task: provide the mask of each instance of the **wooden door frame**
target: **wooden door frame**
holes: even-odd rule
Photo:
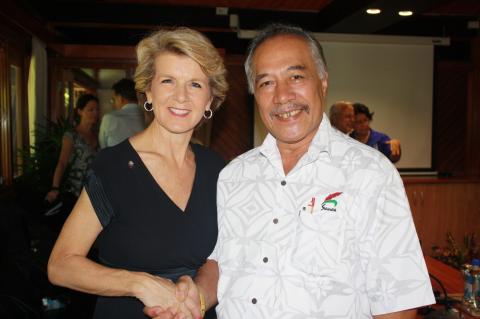
[[[8,186],[12,185],[13,181],[14,168],[12,164],[13,154],[12,146],[13,142],[11,110],[11,99],[10,66],[14,65],[20,68],[19,76],[21,77],[19,82],[20,96],[18,101],[21,112],[21,120],[22,138],[21,142],[23,149],[29,149],[28,108],[28,95],[27,87],[28,69],[30,57],[29,48],[29,43],[30,37],[22,31],[7,25],[0,24],[0,163],[0,173],[2,177],[2,185]]]
[[[9,65],[7,59],[7,42],[0,38],[0,140],[1,178],[1,185],[12,185],[11,137],[10,108],[8,77]]]

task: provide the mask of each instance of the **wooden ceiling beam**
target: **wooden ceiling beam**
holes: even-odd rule
[[[296,1],[288,0],[204,0],[200,2],[197,0],[103,0],[102,2],[114,4],[122,3],[127,4],[161,5],[166,6],[182,6],[223,7],[243,9],[254,9],[273,10],[296,11],[319,12],[334,0],[294,0]]]
[[[22,29],[24,31],[29,34],[37,37],[41,40],[46,43],[51,43],[57,41],[57,36],[53,31],[46,28],[44,23],[37,18],[28,13],[24,8],[20,7],[18,1],[10,0],[2,0],[2,4],[0,7],[0,19],[3,19]]]
[[[128,24],[118,23],[120,24],[112,23],[72,22],[50,22],[48,25],[54,28],[88,28],[111,29],[117,29],[140,30],[155,30],[167,28],[172,28],[172,26],[157,25],[147,24]],[[230,33],[234,33],[237,31],[231,28],[213,27],[193,26],[192,28],[198,31],[203,32],[213,32]]]
[[[136,57],[135,48],[132,46],[96,45],[87,45],[65,44],[55,44],[51,46],[64,57],[69,58],[75,58],[86,59],[95,58],[102,59],[106,58],[117,59],[130,60],[135,61]]]

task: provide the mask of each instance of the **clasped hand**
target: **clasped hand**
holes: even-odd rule
[[[200,298],[198,289],[190,276],[181,276],[176,285],[171,282],[168,288],[170,296],[162,296],[157,300],[152,300],[144,301],[145,306],[144,313],[151,318],[160,319],[196,319],[201,318],[200,307]]]

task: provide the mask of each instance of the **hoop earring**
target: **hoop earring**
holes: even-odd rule
[[[146,111],[149,112],[153,110],[153,104],[148,102],[149,101],[145,101],[144,105],[143,106]]]
[[[213,111],[210,109],[209,109],[205,111],[203,117],[208,120],[209,119],[211,119],[213,115]]]

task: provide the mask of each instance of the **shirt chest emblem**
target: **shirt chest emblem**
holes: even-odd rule
[[[321,208],[322,212],[324,210],[334,212],[336,212],[336,208],[338,204],[338,199],[337,197],[343,193],[341,192],[337,192],[330,194],[326,197],[325,198],[321,204]]]

